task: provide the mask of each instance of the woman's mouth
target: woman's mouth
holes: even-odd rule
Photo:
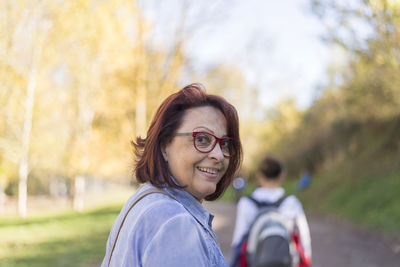
[[[220,170],[216,168],[202,167],[198,167],[196,168],[207,176],[210,177],[216,177],[218,175],[219,171]]]

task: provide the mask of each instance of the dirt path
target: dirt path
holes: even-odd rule
[[[372,233],[361,229],[351,224],[322,217],[320,216],[312,215],[308,217],[311,232],[313,255],[313,267],[396,267],[400,266],[400,243],[394,240],[376,233]],[[236,209],[234,204],[222,202],[208,202],[204,204],[208,210],[216,216],[213,225],[218,236],[222,252],[228,261],[230,258],[230,246],[234,225]]]

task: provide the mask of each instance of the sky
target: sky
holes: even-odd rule
[[[293,96],[298,107],[303,108],[310,106],[316,95],[316,89],[326,81],[326,70],[331,58],[331,52],[329,46],[320,40],[324,30],[319,20],[311,14],[309,7],[309,0],[248,0],[244,1],[236,0],[223,0],[217,1],[203,0],[198,13],[194,11],[188,15],[189,30],[195,33],[185,47],[186,53],[200,66],[208,66],[223,62],[237,66],[245,75],[247,81],[250,85],[257,84],[260,89],[260,102],[266,107],[271,107],[281,101]],[[159,21],[160,31],[164,33],[164,38],[172,35],[166,29],[166,25],[173,25],[174,18],[178,21],[180,10],[182,0],[169,0],[148,6],[148,13]],[[200,3],[193,1],[188,1],[188,3]],[[155,6],[159,13],[154,12]],[[166,17],[162,19],[163,13]],[[176,7],[171,3],[175,2]]]

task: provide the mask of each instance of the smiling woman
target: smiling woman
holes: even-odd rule
[[[193,132],[192,136],[179,138],[175,137],[162,150],[164,159],[168,163],[171,174],[180,185],[185,186],[185,190],[189,192],[195,198],[200,201],[216,191],[216,187],[228,167],[230,155],[225,156],[224,151],[230,152],[221,146],[216,146],[216,137],[210,133],[215,133],[221,136],[227,136],[226,131],[226,120],[221,111],[213,107],[205,106],[201,107],[191,108],[186,111],[182,121],[182,125],[177,129],[178,133],[189,131],[204,131],[204,133],[200,132]],[[221,140],[228,139],[222,138]]]
[[[134,145],[136,160],[135,174],[138,181],[144,185],[129,199],[112,227],[107,244],[106,254],[101,266],[227,266],[219,247],[211,224],[213,217],[201,204],[203,200],[216,200],[229,185],[240,165],[242,157],[238,118],[235,108],[220,96],[207,94],[201,84],[191,84],[164,100],[154,118],[145,138],[138,137]]]

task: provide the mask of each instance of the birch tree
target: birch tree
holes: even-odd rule
[[[15,116],[6,113],[6,121],[14,131],[8,131],[7,137],[1,140],[2,149],[5,156],[18,164],[19,181],[18,192],[18,213],[21,217],[25,218],[27,214],[27,182],[29,171],[29,154],[30,140],[32,125],[34,101],[38,73],[40,68],[40,62],[42,51],[46,36],[51,24],[43,15],[43,0],[36,5],[31,5],[25,8],[24,3],[21,4],[9,1],[2,7],[5,12],[6,23],[2,26],[8,27],[2,30],[7,33],[3,49],[7,52],[2,55],[2,75],[5,75],[6,69],[10,68],[12,72],[18,73],[25,83],[24,104],[20,105],[23,111],[19,123]],[[5,84],[5,91],[10,90]],[[6,106],[5,108],[11,108]]]

